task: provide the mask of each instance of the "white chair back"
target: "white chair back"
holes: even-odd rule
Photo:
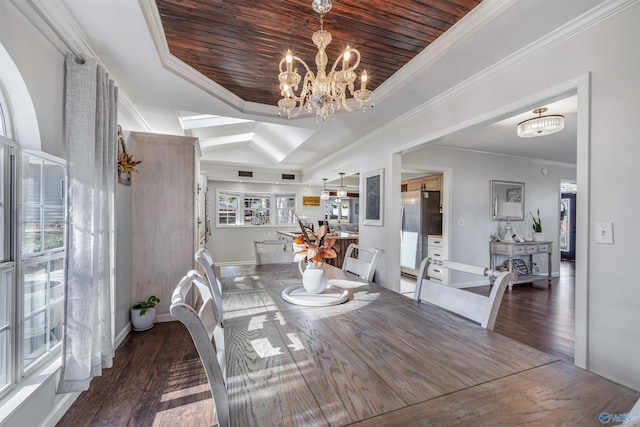
[[[208,282],[210,286],[213,297],[216,303],[217,311],[222,322],[223,310],[223,301],[221,283],[218,279],[215,270],[215,266],[209,251],[203,247],[198,250],[195,254],[194,257],[197,263],[201,265],[203,269]]]
[[[343,262],[342,270],[355,274],[364,279],[370,282],[373,280],[376,267],[380,258],[384,253],[384,249],[372,248],[361,246],[353,243],[348,246]],[[358,251],[358,257],[356,258],[352,256],[354,250]]]
[[[222,323],[219,316],[209,287],[204,278],[196,271],[192,270],[178,283],[172,296],[170,311],[173,317],[183,323],[189,332],[205,369],[215,405],[219,426],[230,426],[228,396],[226,386],[226,369]],[[202,305],[197,312],[187,301],[187,297],[194,284],[202,299]]]
[[[418,301],[425,301],[478,323],[483,327],[489,330],[493,330],[504,292],[510,281],[515,279],[514,273],[493,271],[485,267],[470,265],[452,261],[443,261],[426,258],[421,262],[414,298]],[[428,270],[431,265],[435,265],[454,270],[486,277],[495,276],[495,280],[489,296],[485,296],[445,285],[427,279]]]
[[[287,263],[293,263],[295,253],[294,253],[291,240],[279,239],[275,240],[254,241],[256,265],[266,264]]]

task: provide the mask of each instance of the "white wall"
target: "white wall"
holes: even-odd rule
[[[34,28],[25,16],[10,1],[0,1],[0,42],[8,52],[18,68],[30,96],[37,119],[38,125],[37,129],[21,129],[20,125],[24,126],[24,122],[17,123],[17,137],[21,139],[21,147],[39,150],[64,158],[63,142],[64,138],[63,128],[64,123],[63,110],[65,69],[64,64],[64,56],[41,32]],[[0,67],[4,68],[9,65],[3,62]],[[13,88],[7,88],[9,92]]]
[[[209,216],[211,217],[212,233],[207,247],[216,263],[250,263],[255,261],[253,240],[278,239],[277,230],[299,230],[298,225],[286,226],[267,225],[259,226],[233,227],[220,227],[216,225],[216,209],[217,191],[259,192],[296,194],[297,215],[308,217],[310,222],[317,226],[319,220],[323,220],[324,210],[323,204],[317,207],[309,206],[303,206],[303,196],[319,196],[322,188],[317,186],[282,184],[267,184],[251,182],[242,183],[223,181],[216,181],[208,180],[209,192]]]
[[[349,154],[341,153],[346,162],[351,159],[360,161],[361,174],[381,165],[391,169],[393,152],[435,139],[459,128],[460,123],[477,123],[507,105],[518,104],[536,94],[590,72],[590,100],[581,100],[591,105],[590,134],[583,138],[591,144],[579,151],[587,154],[577,166],[578,187],[590,189],[587,195],[591,201],[587,207],[588,226],[578,232],[587,237],[595,221],[610,221],[614,223],[615,245],[600,245],[588,240],[586,253],[577,253],[578,261],[588,265],[587,276],[580,278],[576,286],[588,292],[588,351],[586,365],[592,371],[636,389],[640,389],[640,311],[640,288],[634,266],[638,258],[638,222],[634,215],[640,208],[637,185],[640,180],[640,169],[636,165],[640,152],[635,123],[640,112],[640,52],[635,45],[640,36],[640,3],[628,2],[633,5],[613,16],[577,33],[573,37],[550,44],[547,49],[531,57],[524,57],[504,68],[488,73],[466,87],[457,87],[456,91],[417,112],[412,120],[398,122],[366,139]],[[383,228],[361,227],[361,240],[374,243],[386,242],[391,248],[400,245],[397,220],[397,196],[385,198],[385,224]],[[387,255],[381,259],[380,271],[385,271],[385,282],[395,275],[397,260]],[[392,168],[386,176],[394,176],[394,189],[400,185],[399,175]],[[476,207],[483,218],[487,215],[484,207]],[[543,200],[532,200],[531,204],[543,204]],[[363,159],[363,152],[376,154]],[[379,160],[386,151],[388,161]],[[481,237],[486,245],[486,230]]]

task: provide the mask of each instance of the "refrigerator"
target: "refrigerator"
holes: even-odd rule
[[[440,191],[411,191],[402,193],[402,208],[401,218],[402,222],[401,237],[401,274],[417,277],[419,268],[423,258],[427,255],[428,235],[442,235],[442,215],[440,203]]]

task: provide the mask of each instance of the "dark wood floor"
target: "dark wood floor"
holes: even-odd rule
[[[548,287],[547,279],[528,284],[519,284],[514,286],[512,291],[506,290],[499,310],[494,330],[499,333],[535,348],[555,355],[571,363],[574,361],[574,328],[575,306],[575,263],[567,261],[562,261],[560,267],[560,277],[552,279],[552,286]],[[473,292],[488,295],[490,291],[490,286],[467,289]]]
[[[103,371],[103,376],[94,378],[88,391],[81,394],[57,425],[70,427],[123,426],[183,426],[187,427],[216,425],[213,402],[205,373],[190,336],[184,326],[178,322],[158,323],[151,330],[130,333],[117,349],[113,367]]]
[[[178,322],[157,324],[149,331],[131,333],[117,349],[113,368],[104,371],[104,375],[93,380],[89,391],[83,393],[59,423],[58,427],[104,426],[215,426],[212,401],[205,374],[191,340],[185,328]],[[505,294],[495,327],[496,331],[537,348],[559,356],[572,363],[573,358],[574,276],[573,264],[563,262],[561,278],[556,278],[551,288],[546,287],[546,280],[532,285],[528,284],[516,285],[512,291]],[[488,287],[473,288],[475,292],[483,293],[490,291]]]

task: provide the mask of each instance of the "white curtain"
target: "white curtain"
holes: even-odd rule
[[[65,269],[66,281],[65,331],[63,341],[63,363],[58,393],[65,393],[86,390],[92,377],[101,375],[103,368],[111,367],[114,353],[114,336],[112,314],[114,279],[115,218],[114,195],[116,178],[117,126],[117,88],[95,59],[86,58],[83,64],[78,63],[74,55],[69,55],[66,59],[65,131],[68,178],[67,183],[67,259]]]

